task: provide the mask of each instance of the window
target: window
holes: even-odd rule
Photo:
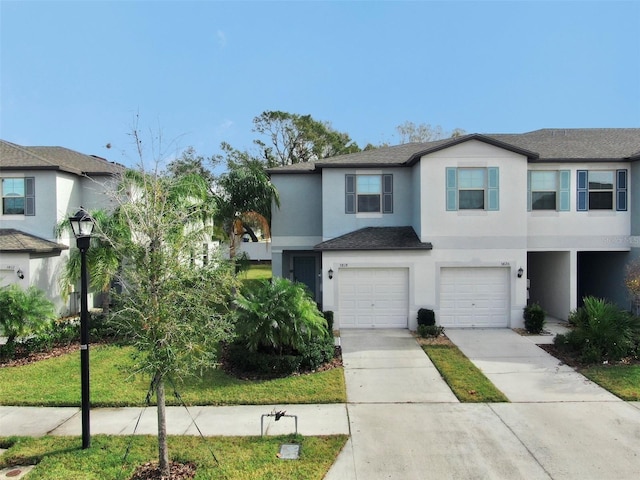
[[[357,175],[356,180],[357,210],[359,212],[380,212],[381,200],[381,179],[379,175]]]
[[[588,201],[590,210],[613,210],[614,183],[614,172],[610,171],[588,171]]]
[[[459,209],[477,209],[484,210],[485,206],[485,169],[458,169],[458,195],[459,199],[458,206]]]
[[[578,177],[577,186],[577,195],[578,211],[599,210],[608,210],[627,211],[627,170],[619,170],[615,171],[611,170],[579,170],[577,173]]]
[[[34,177],[26,177],[24,178],[2,178],[2,213],[6,215],[35,215]]]
[[[369,174],[357,175],[349,174],[345,176],[345,212],[349,214],[358,213],[393,213],[393,176],[390,174],[379,175]]]
[[[498,167],[481,168],[455,168],[451,167],[446,169],[446,207],[448,211],[463,210],[487,210],[492,211],[499,210],[499,171]]]
[[[547,171],[528,171],[528,210],[546,210],[569,211],[570,207],[569,191],[570,187],[570,171],[566,170],[554,171],[551,170]]]

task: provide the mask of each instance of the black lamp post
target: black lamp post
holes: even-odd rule
[[[81,347],[81,379],[82,443],[82,448],[86,449],[90,447],[90,422],[89,418],[90,402],[89,375],[89,326],[88,303],[88,285],[87,276],[86,253],[90,246],[91,234],[95,225],[92,217],[82,207],[74,216],[69,218],[70,223],[77,243],[77,247],[80,251],[81,255]]]

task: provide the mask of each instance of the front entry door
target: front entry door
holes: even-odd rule
[[[316,258],[313,256],[295,256],[293,259],[293,280],[305,284],[309,289],[314,300],[316,300],[316,295],[317,291],[316,284],[317,279],[316,276]]]

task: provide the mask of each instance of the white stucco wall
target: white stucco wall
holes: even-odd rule
[[[490,249],[516,244],[520,248],[526,248],[527,223],[526,225],[527,157],[485,143],[473,140],[424,156],[420,161],[420,177],[423,188],[421,194],[421,229],[419,235],[423,241],[431,241],[436,249],[445,246],[452,248],[484,247]],[[478,168],[499,167],[499,187],[500,207],[498,211],[470,210],[446,211],[446,171],[447,167],[468,168]]]
[[[336,325],[339,326],[340,316],[339,307],[338,276],[341,268],[395,268],[400,267],[409,269],[409,314],[408,323],[410,329],[416,329],[416,318],[418,309],[424,307],[433,309],[438,319],[440,304],[440,269],[448,267],[498,267],[510,269],[509,281],[510,299],[510,327],[523,327],[522,310],[526,304],[526,278],[517,278],[517,270],[521,267],[526,268],[526,250],[514,249],[510,251],[500,250],[471,249],[465,251],[448,249],[432,250],[373,252],[364,251],[348,252],[323,252],[322,263],[323,299],[323,309],[336,312]],[[328,279],[328,269],[334,270],[334,279]]]
[[[614,171],[618,169],[629,169],[629,163],[555,163],[553,164],[536,164],[530,165],[530,170],[570,170],[570,211],[565,212],[547,211],[532,211],[527,213],[528,248],[533,251],[541,251],[559,249],[598,250],[605,251],[630,249],[627,240],[631,231],[632,208],[627,211],[605,210],[576,211],[577,170],[601,170]]]

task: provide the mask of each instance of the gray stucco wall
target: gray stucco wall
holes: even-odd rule
[[[324,168],[322,174],[323,178],[322,193],[324,207],[328,214],[324,215],[322,233],[325,240],[337,237],[365,227],[402,226],[412,225],[412,203],[415,197],[412,192],[413,188],[412,169],[408,168],[398,168],[372,169],[366,173],[393,174],[393,214],[345,214],[345,174],[352,174],[365,173],[363,170],[340,168]]]
[[[274,237],[297,236],[322,236],[322,179],[320,174],[272,174],[271,179],[279,194],[280,202],[280,208],[274,206],[272,210],[272,224],[271,229]]]

